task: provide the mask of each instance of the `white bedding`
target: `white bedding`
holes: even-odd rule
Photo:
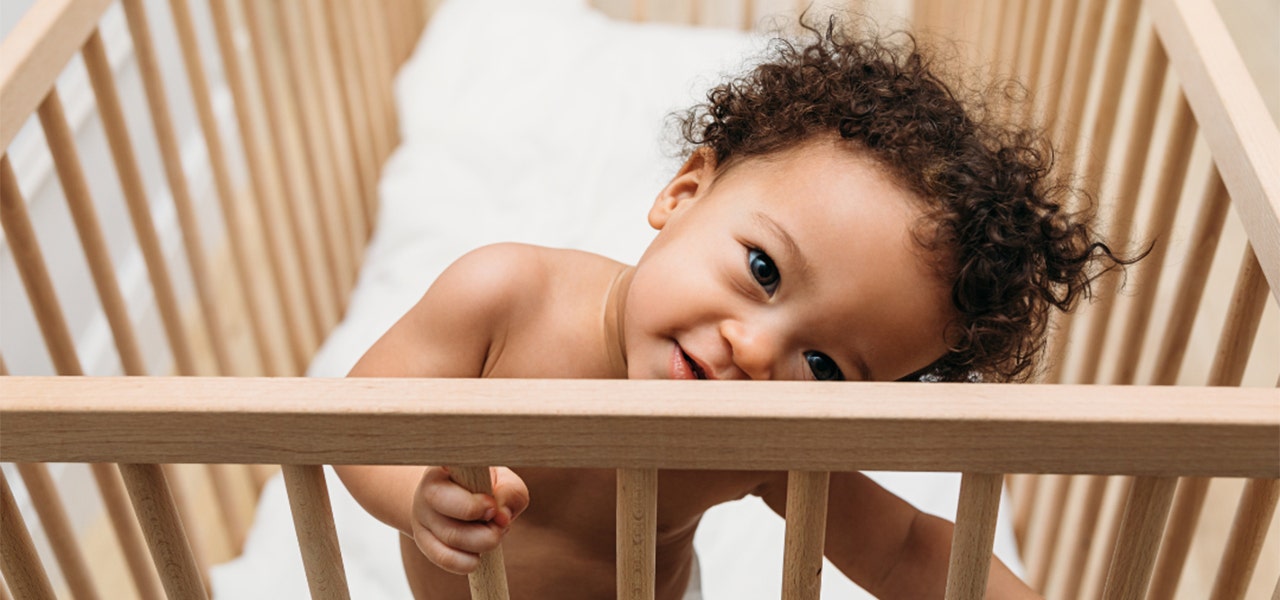
[[[665,125],[667,114],[700,100],[710,85],[742,67],[762,42],[737,32],[612,22],[577,0],[468,0],[448,2],[439,9],[414,54],[397,75],[396,97],[403,140],[381,173],[379,217],[346,317],[323,346],[309,369],[309,376],[343,376],[365,350],[417,300],[443,268],[466,251],[490,242],[516,241],[589,250],[632,263],[652,237],[644,216],[653,197],[679,165]],[[783,521],[754,497],[712,509],[705,517],[694,540],[701,566],[701,590],[706,599],[776,598],[780,589]],[[212,569],[215,598],[307,598],[308,593],[282,483],[277,478],[266,487],[242,557]],[[364,514],[329,470],[330,491],[348,579],[354,599],[408,598],[395,532]],[[872,477],[925,511],[952,519],[958,496],[958,474],[871,473]],[[868,598],[829,564],[824,570],[823,598]],[[1002,510],[995,553],[1020,572],[1006,510]]]

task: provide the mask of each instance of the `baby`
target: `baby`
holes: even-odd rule
[[[987,112],[958,100],[914,46],[847,35],[832,21],[806,44],[777,41],[766,60],[743,77],[717,87],[681,121],[688,159],[657,196],[647,216],[657,235],[634,266],[575,250],[504,244],[476,249],[450,266],[415,305],[358,362],[350,376],[735,379],[898,380],[1026,380],[1041,349],[1050,307],[1067,310],[1088,287],[1100,260],[1119,260],[1093,238],[1087,223],[1063,208],[1072,190],[1048,182],[1052,152],[1034,135],[977,119]],[[411,588],[418,598],[467,598],[466,574],[478,567],[479,555],[502,544],[511,590],[526,598],[602,598],[614,596],[614,470],[492,468],[493,494],[471,493],[454,481],[447,467],[338,466],[337,473],[369,513],[402,532],[402,553]],[[831,474],[826,556],[849,578],[880,598],[942,597],[953,525],[919,511],[858,472]],[[692,575],[694,533],[702,514],[713,506],[754,493],[781,515],[786,503],[786,472],[661,471],[658,485],[657,598],[681,599]],[[992,563],[988,594],[1004,598],[1037,596],[996,559]]]

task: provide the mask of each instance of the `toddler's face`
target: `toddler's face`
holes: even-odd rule
[[[953,314],[948,287],[934,274],[910,232],[920,215],[918,199],[902,189],[869,160],[824,137],[769,157],[745,160],[720,173],[700,155],[693,158],[658,196],[648,218],[659,233],[638,263],[625,304],[624,329],[630,378],[807,379],[895,380],[929,365],[946,351],[943,330]]]

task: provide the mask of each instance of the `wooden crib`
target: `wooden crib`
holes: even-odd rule
[[[263,480],[281,464],[313,597],[348,597],[321,465],[349,463],[558,466],[618,469],[618,596],[652,599],[657,468],[790,470],[783,598],[818,598],[828,473],[836,469],[964,472],[946,597],[982,597],[1002,484],[1008,484],[1029,582],[1051,598],[1280,598],[1280,538],[1271,520],[1280,492],[1280,325],[1280,134],[1211,0],[902,1],[922,40],[951,39],[972,64],[1025,81],[1034,98],[1017,117],[1044,121],[1099,203],[1109,236],[1119,246],[1155,239],[1154,251],[1120,282],[1104,278],[1097,303],[1056,324],[1044,383],[1022,385],[873,383],[849,384],[548,380],[356,380],[299,378],[318,345],[340,319],[374,221],[379,168],[398,142],[391,79],[431,15],[431,3],[417,0],[209,1],[193,9],[186,0],[38,0],[0,46],[0,209],[7,251],[29,303],[5,302],[6,324],[25,320],[38,329],[51,362],[40,364],[41,348],[0,343],[0,458],[15,465],[22,483],[0,476],[0,598],[206,597],[208,565],[237,553]],[[595,2],[615,17],[746,28],[805,2]],[[33,228],[19,160],[43,134],[76,234],[52,234]],[[64,106],[57,81],[79,55],[115,170],[99,185]],[[138,304],[124,295],[98,212],[127,213],[149,277],[158,324],[141,323]],[[105,539],[85,539],[66,508],[76,490],[59,490],[46,463],[88,463],[112,526]],[[108,33],[122,11],[153,136],[125,118],[132,92],[117,83]],[[119,363],[82,365],[74,338],[102,314]],[[152,195],[169,196],[186,262],[166,254]],[[190,182],[176,114],[187,112],[209,179]],[[43,255],[73,235],[85,258],[64,275]],[[43,564],[18,504],[28,497],[54,560]],[[475,598],[506,597],[500,569],[472,578]],[[1218,564],[1199,580],[1182,575],[1189,556],[1211,556]],[[87,279],[95,292],[57,294],[58,277]],[[175,37],[178,56],[163,56],[160,33]],[[111,572],[126,567],[129,580],[113,581]]]

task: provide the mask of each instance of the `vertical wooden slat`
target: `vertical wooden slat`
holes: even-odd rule
[[[318,259],[324,255],[332,288],[331,293],[336,313],[340,314],[345,296],[353,281],[351,258],[353,243],[340,223],[340,195],[342,188],[330,152],[332,148],[318,103],[312,58],[308,47],[300,5],[296,3],[249,3],[260,6],[258,18],[268,17],[277,25],[283,37],[281,64],[269,59],[274,69],[271,75],[284,78],[276,84],[276,101],[288,102],[288,106],[281,107],[286,115],[295,114],[298,120],[289,137],[298,162],[306,164],[299,169],[302,175],[292,187],[292,196],[300,211],[311,208],[318,224],[314,232],[309,232],[307,248]],[[337,314],[326,311],[325,326],[332,323]],[[297,192],[304,189],[308,192],[299,197]],[[323,244],[317,236],[327,238]]]
[[[360,76],[360,91],[364,92],[366,112],[365,117],[374,136],[374,165],[381,165],[393,149],[394,144],[388,123],[394,120],[386,113],[390,106],[385,99],[393,90],[382,87],[381,70],[378,64],[378,52],[374,48],[374,41],[370,40],[366,26],[369,15],[364,5],[349,3],[342,0],[329,0],[329,5],[338,10],[340,22],[345,22],[356,54],[357,71]]]
[[[653,600],[655,596],[657,504],[658,469],[619,469],[617,473],[616,514],[616,557],[617,599],[622,600]]]
[[[12,600],[12,594],[10,593],[8,584],[0,577],[0,600]]]
[[[509,600],[509,594],[501,545],[491,551],[480,555],[480,564],[477,570],[468,576],[472,600]],[[469,491],[487,494],[493,494],[490,470],[485,467],[450,467],[451,478]]]
[[[1176,478],[1166,477],[1138,477],[1135,482],[1127,503],[1121,524],[1117,548],[1112,560],[1103,595],[1104,600],[1141,598],[1145,594],[1160,541],[1160,535],[1171,504]]]
[[[1028,535],[1029,551],[1027,555],[1029,574],[1029,583],[1036,589],[1044,589],[1051,571],[1054,550],[1061,530],[1061,518],[1075,477],[1067,475],[1051,475],[1049,479],[1049,484],[1041,494],[1043,498],[1035,509]]]
[[[131,501],[122,478],[121,470],[115,464],[91,463],[90,469],[101,494],[114,531],[124,551],[124,556],[132,578],[139,591],[141,597],[148,600],[164,598],[160,574],[153,565],[138,518],[131,506]]]
[[[1066,545],[1055,553],[1050,575],[1058,575],[1057,581],[1063,585],[1061,594],[1051,594],[1056,597],[1073,598],[1077,595],[1092,544],[1094,540],[1103,501],[1111,477],[1103,475],[1089,475],[1078,478],[1078,482],[1083,484],[1083,494],[1078,503],[1080,514],[1072,531],[1059,542]]]
[[[1200,210],[1197,214],[1188,247],[1196,250],[1187,253],[1183,264],[1169,317],[1159,347],[1151,383],[1157,385],[1174,385],[1177,381],[1190,336],[1206,286],[1208,275],[1217,251],[1223,227],[1230,203],[1224,183],[1217,169],[1212,167],[1204,189]]]
[[[1041,487],[1045,487],[1045,478],[1034,474],[1022,475],[1018,484],[1014,504],[1015,509],[1013,522],[1015,537],[1020,548],[1025,548],[1027,543],[1027,530],[1032,510],[1036,505]]]
[[[395,115],[394,90],[394,73],[397,66],[393,61],[383,33],[386,27],[382,12],[375,2],[361,2],[356,5],[363,10],[355,11],[361,22],[366,33],[362,38],[368,43],[371,56],[373,56],[372,67],[378,78],[377,89],[381,103],[383,119],[382,126],[386,132],[392,148],[399,142],[398,126]]]
[[[360,178],[359,205],[364,217],[364,228],[360,233],[360,239],[367,241],[375,218],[375,200],[378,174],[376,163],[378,151],[374,135],[379,129],[366,120],[369,110],[362,87],[361,74],[365,70],[360,63],[351,33],[351,24],[344,14],[345,10],[334,0],[329,0],[324,7],[337,63],[338,74],[345,100],[345,122],[348,128],[348,138],[353,141],[352,149]],[[357,255],[356,259],[359,264],[361,256]]]
[[[253,525],[253,515],[246,513],[235,493],[234,479],[251,477],[246,465],[210,464],[206,466],[210,480],[224,524],[223,533],[233,551],[237,553],[242,549],[248,530]]]
[[[349,134],[349,119],[344,97],[338,83],[337,60],[333,53],[333,43],[323,12],[323,7],[313,2],[298,4],[308,38],[323,120],[327,126],[328,154],[341,187],[338,191],[338,214],[350,243],[350,256],[351,272],[347,274],[352,283],[361,259],[368,229],[362,198],[361,175],[358,168],[361,164],[355,139]],[[405,26],[412,27],[412,11],[406,11]]]
[[[1226,319],[1220,334],[1214,361],[1207,383],[1212,386],[1240,386],[1268,294],[1266,280],[1251,245],[1247,243]],[[1179,509],[1169,522],[1157,565],[1152,600],[1171,597],[1176,590],[1203,505],[1208,480],[1204,478],[1184,478],[1179,486],[1178,501]]]
[[[1151,222],[1143,240],[1167,240],[1182,196],[1186,170],[1191,154],[1194,122],[1184,98],[1179,95],[1169,144],[1161,161],[1161,174],[1156,184],[1155,203],[1150,216]],[[1136,266],[1133,279],[1139,290],[1126,315],[1116,367],[1111,379],[1111,384],[1126,385],[1134,383],[1154,303],[1164,269],[1163,264],[1169,247],[1168,243],[1158,243],[1153,246],[1150,254]],[[1198,231],[1203,225],[1199,220],[1209,218],[1202,209],[1195,226]],[[1201,207],[1206,207],[1215,200],[1207,197]],[[1202,246],[1190,245],[1199,252]]]
[[[1054,119],[1052,139],[1060,146],[1061,164],[1071,165],[1075,163],[1077,143],[1086,101],[1092,81],[1093,66],[1096,56],[1101,27],[1106,8],[1104,0],[1084,0],[1084,4],[1078,7],[1069,45],[1069,51],[1061,90],[1067,101],[1064,108],[1059,109],[1059,100],[1053,100],[1053,112],[1045,111],[1046,118]],[[1045,379],[1049,382],[1060,382],[1068,359],[1067,350],[1071,335],[1071,328],[1075,313],[1059,313],[1049,342],[1048,359],[1048,369]]]
[[[327,245],[319,239],[325,232],[319,209],[324,203],[322,193],[314,189],[311,171],[313,165],[307,161],[307,144],[304,140],[297,102],[290,84],[290,66],[284,63],[282,41],[270,35],[271,27],[276,21],[276,11],[272,4],[245,0],[241,4],[251,38],[258,79],[258,88],[262,94],[274,150],[271,169],[282,175],[284,206],[289,216],[284,220],[291,229],[296,250],[309,293],[305,296],[311,304],[313,333],[321,339],[338,317],[339,299],[345,291],[336,274],[336,247],[342,247],[338,239]]]
[[[1098,598],[1102,596],[1108,569],[1118,541],[1126,503],[1132,492],[1135,478],[1130,476],[1116,477],[1118,493],[1114,494],[1115,501],[1108,506],[1108,519],[1099,540],[1095,543],[1090,562],[1084,576],[1084,580],[1081,584],[1082,598]]]
[[[166,479],[171,496],[190,549],[206,592],[211,595],[211,587],[210,566],[205,547],[203,532],[199,525],[199,520],[186,484],[181,477],[175,465],[166,464],[159,466]]]
[[[1000,37],[999,27],[1006,9],[1004,0],[986,0],[982,6],[981,19],[978,25],[978,34],[974,41],[980,53],[978,58],[980,67],[994,69],[999,58],[997,54]]]
[[[1002,474],[964,473],[961,482],[960,495],[951,550],[945,598],[949,600],[978,600],[984,597],[989,576],[1001,489]]]
[[[1280,480],[1266,479],[1255,479],[1249,481],[1243,490],[1233,523],[1230,536],[1217,573],[1211,595],[1211,600],[1240,600],[1244,597],[1257,562],[1280,495]]]
[[[1043,55],[1037,70],[1036,78],[1032,82],[1036,91],[1035,102],[1028,104],[1026,118],[1028,122],[1039,121],[1044,122],[1046,126],[1056,123],[1060,101],[1065,94],[1064,87],[1064,79],[1070,55],[1070,43],[1073,38],[1073,28],[1076,24],[1080,3],[1074,0],[1054,0],[1050,17],[1051,27],[1044,42],[1047,51]]]
[[[1047,33],[1054,2],[1050,0],[1031,2],[1027,8],[1023,26],[1025,30],[1019,39],[1019,44],[1015,50],[1016,56],[1015,75],[1021,83],[1034,91],[1046,48],[1050,46],[1047,39]],[[1027,102],[1026,107],[1031,107],[1033,102]],[[1025,114],[1021,116],[1025,119],[1030,115]]]
[[[283,465],[282,469],[290,504],[296,532],[311,592],[312,598],[344,600],[350,597],[331,509],[323,468],[318,465]]]
[[[71,594],[77,600],[91,599],[99,597],[76,538],[75,532],[46,464],[42,463],[16,463],[17,467],[52,550]]]
[[[1167,59],[1157,36],[1150,32],[1144,53],[1136,99],[1128,119],[1133,124],[1127,136],[1119,182],[1116,187],[1114,205],[1106,238],[1113,247],[1125,248],[1130,245],[1139,188],[1151,143],[1160,91],[1163,85],[1167,68]],[[1079,380],[1083,383],[1096,383],[1103,356],[1108,326],[1117,301],[1118,273],[1113,273],[1097,281],[1095,301],[1083,344],[1083,360]],[[1176,160],[1189,155],[1195,129],[1193,117],[1182,96],[1178,94],[1166,156]],[[1167,178],[1182,182],[1186,166],[1169,165],[1160,172],[1162,185]],[[1157,194],[1177,195],[1168,185]],[[1103,166],[1097,165],[1099,173]]]
[[[283,376],[289,374],[288,368],[279,363],[274,341],[281,337],[276,330],[274,320],[268,320],[267,308],[280,293],[278,287],[282,282],[272,278],[263,285],[254,285],[251,278],[254,268],[249,253],[248,239],[252,234],[235,198],[235,190],[226,160],[225,152],[211,100],[212,96],[200,56],[194,23],[187,0],[170,0],[169,4],[179,42],[186,73],[208,154],[222,216],[225,225],[235,273],[235,279],[249,319],[249,329],[264,372],[270,376]]]
[[[994,61],[997,73],[1004,73],[1007,77],[1016,74],[1019,57],[1016,55],[1027,27],[1022,26],[1027,3],[1014,1],[1004,8],[999,24]]]
[[[151,119],[161,152],[162,164],[179,223],[198,302],[219,373],[228,375],[232,372],[230,351],[223,335],[223,316],[211,277],[188,183],[182,163],[177,133],[172,121],[165,85],[161,78],[159,61],[152,42],[150,28],[141,0],[121,0],[133,42]]]
[[[81,368],[67,324],[59,304],[26,208],[26,202],[18,187],[16,176],[7,155],[0,157],[0,221],[6,236],[8,245],[24,287],[56,372],[60,374],[81,374]]]
[[[374,189],[369,191],[375,196],[370,201],[371,205],[376,202],[376,185],[381,163],[391,151],[392,144],[383,125],[387,118],[382,112],[385,108],[378,91],[379,83],[375,59],[368,37],[368,30],[363,27],[365,10],[357,5],[343,0],[329,0],[328,5],[332,12],[331,17],[338,26],[338,31],[346,31],[353,62],[350,66],[352,72],[358,79],[356,83],[363,97],[363,106],[359,110],[359,117],[365,119],[359,126],[371,137],[373,143]],[[370,225],[374,222],[374,212],[370,212]]]
[[[183,375],[196,375],[195,350],[183,322],[171,276],[151,213],[142,177],[114,81],[113,70],[108,60],[105,47],[96,29],[87,40],[82,53],[98,105],[104,128],[136,237],[149,273],[162,324],[173,355],[176,373]],[[143,371],[125,371],[129,375],[146,375]]]
[[[1069,164],[1076,164],[1076,148],[1081,148],[1084,162],[1082,187],[1087,194],[1100,194],[1103,174],[1112,146],[1111,140],[1117,119],[1118,105],[1128,66],[1140,2],[1111,2],[1114,11],[1107,43],[1107,52],[1099,59],[1101,71],[1094,72],[1090,85],[1099,89],[1096,94],[1090,93],[1093,122],[1086,132],[1082,122],[1078,131],[1071,131],[1064,143],[1063,155]],[[1059,335],[1069,335],[1072,317],[1060,319]],[[1114,230],[1124,234],[1128,233],[1129,222],[1117,222]],[[1090,350],[1082,345],[1081,358],[1089,361]],[[1057,363],[1062,364],[1069,360],[1064,354]],[[1059,367],[1057,374],[1059,382],[1064,375]],[[1162,76],[1164,69],[1156,69]],[[1140,114],[1144,107],[1138,107]]]
[[[830,472],[791,471],[788,475],[786,511],[786,530],[784,544],[782,595],[783,600],[816,600],[820,595],[830,476]]]
[[[0,158],[0,217],[8,242],[57,373],[61,375],[82,375],[83,371],[75,350],[73,342],[38,246],[14,172],[6,155]],[[137,524],[128,508],[129,500],[119,482],[119,475],[114,465],[92,464],[91,468],[132,576],[141,596],[148,600],[161,597],[158,581],[145,556],[146,550],[139,533]]]
[[[81,240],[81,244],[118,350],[124,371],[129,374],[144,374],[145,368],[125,303],[121,294],[105,241],[74,144],[72,132],[55,89],[41,103],[38,113],[68,205]]]
[[[170,489],[160,465],[120,464],[120,470],[152,555],[156,567],[160,574],[166,592],[170,598],[208,598],[195,557],[189,545]]]
[[[1148,597],[1153,600],[1172,598],[1179,582],[1186,557],[1190,549],[1208,491],[1212,479],[1201,477],[1179,479],[1170,514],[1170,525],[1165,532]]]
[[[304,372],[312,351],[317,346],[314,336],[320,333],[311,327],[315,321],[314,306],[318,299],[310,298],[306,277],[294,252],[293,230],[283,209],[284,193],[279,171],[274,160],[276,153],[269,135],[261,97],[251,92],[250,78],[243,71],[234,39],[232,21],[226,0],[210,0],[209,5],[227,82],[234,98],[235,112],[253,192],[260,227],[265,241],[267,278],[279,283],[279,294],[277,298],[286,328],[290,362],[290,375]]]
[[[52,586],[33,544],[31,537],[3,471],[0,471],[0,542],[0,567],[8,584],[19,598],[38,600],[55,600],[55,595]]]

